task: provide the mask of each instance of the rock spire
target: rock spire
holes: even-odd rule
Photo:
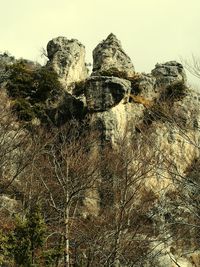
[[[85,62],[85,48],[78,40],[74,39],[69,40],[65,37],[57,37],[48,42],[47,47],[47,52],[49,60],[48,65],[51,65],[60,78],[60,81],[69,93],[73,88],[73,84],[78,81],[86,79],[88,73]]]
[[[125,77],[131,77],[133,76],[135,72],[134,67],[129,56],[125,53],[122,47],[121,43],[113,33],[109,34],[107,38],[97,45],[93,52],[93,71],[92,75],[100,75],[113,74],[113,76],[118,76],[114,74],[123,73],[124,78]]]

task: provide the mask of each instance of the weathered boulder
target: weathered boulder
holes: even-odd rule
[[[86,81],[85,92],[88,110],[97,112],[98,111],[105,111],[118,104],[124,99],[124,101],[126,101],[130,92],[131,88],[131,82],[127,80],[118,78],[117,77],[97,76],[92,76]]]
[[[93,74],[91,75],[98,75],[119,76],[123,76],[124,78],[133,76],[135,72],[134,67],[129,56],[126,54],[122,48],[121,43],[116,37],[115,35],[111,33],[107,38],[107,39],[102,41],[101,43],[97,45],[93,52]]]
[[[170,61],[163,64],[156,64],[155,68],[151,71],[152,75],[156,78],[156,83],[157,87],[160,87],[165,88],[171,85],[173,85],[179,83],[186,84],[186,75],[184,70],[183,65],[175,61]]]
[[[53,67],[54,71],[59,75],[59,79],[66,91],[71,93],[75,82],[83,80],[87,77],[88,73],[85,62],[85,48],[78,40],[74,39],[69,40],[65,37],[57,37],[48,42],[47,46],[47,50],[49,61],[47,64]]]

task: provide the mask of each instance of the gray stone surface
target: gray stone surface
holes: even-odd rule
[[[111,33],[107,38],[107,39],[102,41],[101,43],[97,45],[93,52],[93,75],[96,75],[101,74],[107,72],[112,74],[113,72],[113,76],[116,76],[116,73],[121,72],[124,76],[124,78],[129,76],[132,77],[135,73],[133,64],[132,63],[130,57],[126,54],[122,48],[121,43],[116,37],[115,35]]]
[[[144,107],[143,105],[139,105],[134,103],[129,103],[125,104],[121,102],[119,104],[103,112],[97,112],[92,114],[91,117],[91,122],[92,128],[97,129],[99,130],[102,135],[103,139],[104,140],[114,146],[127,135],[133,135],[135,130],[135,125],[141,121],[143,117]]]
[[[158,88],[159,87],[165,88],[170,85],[175,84],[179,82],[186,84],[186,75],[183,67],[182,64],[179,63],[175,61],[170,61],[163,64],[156,64],[155,68],[151,71],[152,75],[156,78],[156,83]]]
[[[94,76],[93,76],[86,81],[85,91],[87,106],[88,110],[97,112],[98,111],[105,111],[118,104],[124,99],[125,102],[127,99],[131,89],[131,82],[127,80],[121,79],[116,77]]]
[[[63,86],[66,90],[71,93],[73,88],[74,83],[85,79],[88,75],[88,71],[86,67],[85,60],[85,48],[78,40],[74,39],[70,40],[65,37],[57,37],[48,42],[47,46],[47,50],[49,61],[47,64],[53,67],[53,68],[58,75]]]
[[[100,142],[105,145],[110,144],[114,148],[118,148],[119,143],[124,137],[128,137],[128,141],[134,140],[138,142],[138,157],[133,159],[130,163],[137,167],[152,164],[149,172],[145,177],[143,183],[144,187],[154,193],[156,199],[152,207],[147,210],[146,215],[152,219],[155,232],[159,232],[161,236],[152,236],[152,261],[147,262],[144,267],[154,266],[159,267],[173,267],[178,266],[185,267],[200,266],[191,263],[189,258],[179,256],[179,250],[184,253],[184,247],[175,247],[175,254],[171,253],[173,237],[176,242],[176,236],[171,235],[168,227],[172,216],[178,221],[187,222],[187,216],[181,217],[185,208],[191,210],[190,205],[186,207],[182,204],[174,208],[174,204],[169,196],[167,201],[167,193],[171,192],[176,196],[181,183],[176,184],[176,180],[179,176],[183,178],[194,161],[200,157],[200,136],[199,132],[200,122],[200,113],[199,109],[200,95],[190,90],[181,98],[161,98],[162,93],[167,92],[166,88],[175,89],[178,83],[186,85],[186,76],[182,65],[176,61],[172,61],[156,65],[151,74],[140,74],[136,77],[133,65],[130,59],[123,50],[120,43],[114,35],[110,34],[107,39],[99,44],[93,52],[94,62],[94,70],[91,77],[86,79],[87,73],[84,60],[85,54],[84,46],[76,40],[69,40],[64,37],[59,37],[50,41],[47,46],[49,63],[58,74],[65,90],[57,101],[47,103],[48,109],[57,124],[65,123],[70,118],[83,118],[87,110],[92,129],[98,129],[101,135]],[[98,215],[100,199],[98,191],[88,191],[84,203],[87,208],[88,214]],[[0,209],[8,210],[11,215],[15,210],[16,202],[3,195],[0,199]],[[130,93],[138,97],[138,101],[130,101]],[[9,167],[9,177],[16,166],[12,163]],[[73,88],[74,82],[86,80],[78,86]],[[10,59],[5,55],[4,61],[10,65]],[[143,104],[148,100],[152,102],[152,106]],[[148,115],[156,112],[156,107],[158,115],[153,117]],[[160,243],[159,239],[167,240],[166,244]],[[155,159],[155,162],[148,161],[152,155]],[[144,124],[146,115],[149,122]],[[190,184],[191,193],[194,194],[193,188]],[[141,152],[145,151],[144,158]],[[6,69],[3,64],[2,71]],[[0,67],[0,79],[1,77],[1,65]],[[15,156],[19,158],[20,153]],[[191,173],[188,174],[191,180]]]

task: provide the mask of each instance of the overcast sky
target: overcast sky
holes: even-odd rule
[[[92,50],[101,40],[106,38],[109,33],[113,32],[122,43],[123,48],[131,58],[137,72],[150,72],[154,67],[157,62],[161,63],[171,60],[176,60],[180,61],[181,57],[187,59],[191,58],[192,54],[200,57],[200,0],[0,0],[1,13],[0,20],[0,52],[8,51],[16,57],[22,57],[34,60],[40,61],[40,51],[42,47],[46,48],[47,42],[51,39],[58,36],[65,36],[70,39],[75,38],[82,42],[86,47],[87,59],[88,63],[92,61]],[[190,82],[197,84],[199,80],[189,77]]]

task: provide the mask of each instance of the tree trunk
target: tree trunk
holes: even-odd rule
[[[70,267],[70,257],[69,252],[70,252],[69,235],[69,192],[67,187],[66,190],[65,207],[65,217],[64,215],[65,221],[65,241],[64,258],[64,267]],[[66,162],[66,168],[67,166],[66,175],[66,179],[67,185],[68,187],[69,179],[69,165],[67,160]]]
[[[70,266],[70,262],[69,247],[69,209],[70,208],[66,207],[65,212],[65,234],[64,238],[65,242],[64,257],[64,267],[68,267]]]

